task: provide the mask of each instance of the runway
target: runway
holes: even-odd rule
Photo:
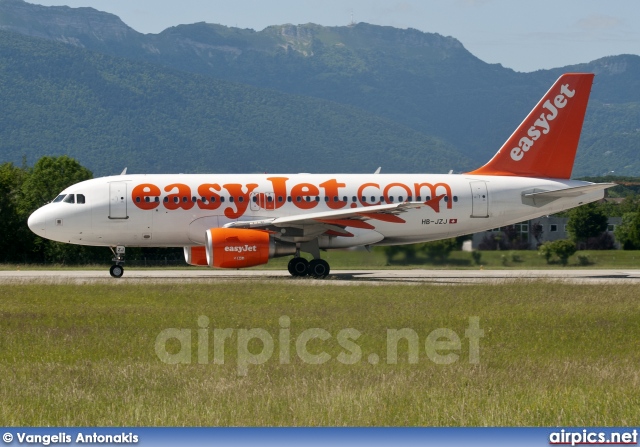
[[[640,270],[628,269],[564,269],[542,270],[428,270],[422,269],[400,270],[340,270],[332,271],[329,277],[320,280],[311,278],[292,278],[287,271],[275,270],[215,270],[193,269],[145,269],[127,268],[123,277],[119,279],[111,278],[106,268],[102,270],[75,270],[71,269],[43,270],[8,270],[0,271],[0,283],[75,283],[79,284],[96,283],[126,284],[137,283],[159,283],[166,282],[177,283],[236,281],[271,281],[286,282],[297,285],[403,284],[440,284],[444,285],[489,283],[490,284],[520,281],[546,281],[565,282],[575,284],[640,284]]]

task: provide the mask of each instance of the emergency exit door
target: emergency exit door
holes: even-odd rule
[[[489,217],[488,210],[488,192],[487,183],[484,181],[471,181],[470,184],[472,195],[472,213],[470,217],[475,218],[485,218]]]

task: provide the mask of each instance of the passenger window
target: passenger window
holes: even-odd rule
[[[63,195],[58,195],[53,201],[53,203],[61,202],[66,196],[65,194],[61,194]]]
[[[403,200],[403,196],[399,196],[398,199],[399,202],[402,202]]]
[[[166,203],[169,201],[168,197],[164,197],[163,201]]]
[[[82,194],[77,194],[76,196],[76,200],[78,204],[85,204],[85,196]]]
[[[179,199],[176,195],[174,198],[174,203],[178,203],[179,201]]]
[[[252,201],[255,203],[259,202],[258,201],[258,199],[257,195],[255,195],[252,197]]]
[[[64,198],[63,202],[68,203],[75,203],[75,195],[73,194],[69,194]]]
[[[225,197],[220,197],[220,202],[223,203],[225,202]]]
[[[140,201],[141,201],[139,196],[135,198],[136,203],[140,203]]]
[[[453,201],[456,202],[458,201],[458,197],[457,196],[453,196]]]
[[[210,197],[210,201],[211,203],[215,203],[215,196],[211,196],[213,197]]]
[[[229,202],[232,203],[234,202],[234,197],[232,196],[229,197]]]
[[[238,199],[239,202],[243,202],[244,201],[244,197],[240,196]]]

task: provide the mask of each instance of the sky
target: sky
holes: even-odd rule
[[[158,33],[171,26],[201,22],[261,30],[270,25],[315,23],[326,26],[344,26],[352,21],[403,28],[414,28],[424,32],[435,33],[456,38],[475,56],[488,63],[499,63],[516,71],[527,72],[587,62],[606,56],[622,54],[640,54],[640,0],[406,0],[402,1],[380,0],[152,0],[26,0],[30,2],[48,6],[90,7],[117,15],[130,27],[142,33]]]

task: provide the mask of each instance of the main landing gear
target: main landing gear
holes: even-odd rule
[[[325,278],[330,273],[330,266],[324,259],[314,259],[310,262],[303,258],[298,256],[296,256],[289,261],[288,266],[288,271],[292,276],[297,277],[311,276],[315,278]]]
[[[125,261],[124,259],[125,255],[125,246],[117,246],[115,250],[111,246],[110,248],[114,256],[112,260],[115,264],[111,266],[109,271],[111,276],[115,278],[119,278],[123,276],[124,270],[123,265]]]

